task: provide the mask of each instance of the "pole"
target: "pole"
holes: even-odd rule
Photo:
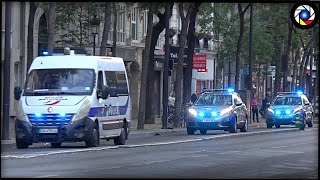
[[[250,90],[250,96],[252,93],[252,61],[253,59],[252,44],[253,43],[252,38],[253,23],[252,19],[253,21],[253,3],[251,3],[250,14],[250,24],[249,41],[249,74],[248,83],[249,87],[248,85],[248,90]]]
[[[93,56],[95,56],[95,46],[96,42],[95,44],[96,33],[92,33],[93,35]]]
[[[170,3],[168,2],[167,1],[165,9],[166,15],[166,25],[165,34],[165,57],[164,64],[163,83],[163,108],[162,125],[162,129],[167,129],[168,109],[168,83],[169,65],[169,48],[169,27],[170,9]]]
[[[11,2],[7,1],[6,3],[5,10],[5,44],[4,65],[4,87],[8,87],[7,88],[3,88],[3,107],[4,115],[3,113],[2,139],[7,140],[11,139],[9,138],[10,116],[9,112],[10,108],[10,70],[11,50]]]

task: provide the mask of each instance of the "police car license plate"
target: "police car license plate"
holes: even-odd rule
[[[203,119],[202,122],[214,122],[214,119]]]
[[[283,115],[278,117],[280,118],[278,119],[284,119],[289,118],[287,116]]]
[[[47,129],[42,128],[37,131],[40,133],[58,133],[58,129],[55,128]]]

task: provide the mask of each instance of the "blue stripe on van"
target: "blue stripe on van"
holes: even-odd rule
[[[107,116],[107,112],[108,114],[108,116],[114,116],[121,115],[125,115],[127,112],[129,102],[129,98],[127,98],[127,101],[125,105],[123,106],[112,106],[111,108],[118,108],[119,110],[119,112],[112,111],[108,111],[110,110],[110,107],[109,106],[105,108],[106,107],[92,107],[89,112],[89,117],[98,117]],[[117,114],[118,113],[120,114]]]

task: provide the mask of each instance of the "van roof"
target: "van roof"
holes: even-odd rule
[[[123,66],[123,59],[119,57],[96,56],[76,56],[64,55],[62,56],[41,56],[34,59],[31,66],[29,71],[33,69],[37,69],[62,68],[90,68],[95,69],[99,66],[97,65],[105,62],[110,63],[110,66],[116,66],[118,67]]]

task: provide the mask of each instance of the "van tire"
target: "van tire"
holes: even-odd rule
[[[126,136],[126,132],[124,131],[127,131],[123,128],[121,128],[121,131],[120,136],[116,137],[114,140],[114,145],[125,145]]]
[[[62,147],[61,146],[62,143],[61,142],[57,143],[51,143],[51,147],[56,148]]]
[[[190,135],[194,135],[195,130],[192,128],[187,127],[187,134]]]
[[[27,149],[29,145],[28,143],[21,141],[16,141],[16,145],[17,149]]]
[[[95,147],[99,146],[100,142],[100,139],[98,131],[96,127],[94,127],[94,129],[92,131],[92,135],[90,137],[86,142],[85,140],[86,146],[87,147]]]

